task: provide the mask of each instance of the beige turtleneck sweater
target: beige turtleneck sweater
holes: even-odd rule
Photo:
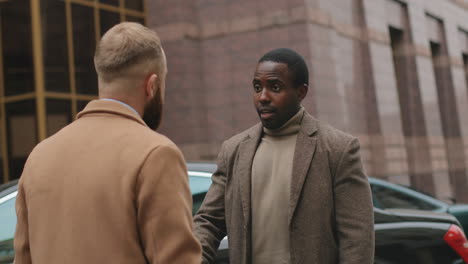
[[[286,264],[290,263],[290,254],[289,235],[288,218],[290,195],[290,190],[294,152],[298,133],[305,109],[301,107],[298,113],[294,116],[280,128],[275,130],[264,128],[264,135],[257,150],[253,161],[252,172],[252,193],[251,197],[252,215],[252,259],[254,264]]]

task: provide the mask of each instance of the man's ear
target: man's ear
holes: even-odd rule
[[[305,98],[308,92],[308,85],[306,84],[304,84],[298,87],[298,96],[301,102],[304,98]]]
[[[145,95],[150,98],[154,98],[153,97],[155,93],[158,88],[156,85],[156,84],[158,77],[157,75],[153,73],[148,78],[145,84]]]

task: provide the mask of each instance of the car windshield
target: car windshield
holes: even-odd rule
[[[197,172],[189,171],[189,180],[190,188],[192,195],[198,195],[196,194],[206,193],[208,189],[211,184],[211,173]]]
[[[210,186],[212,181],[211,180],[211,173],[199,172],[189,171],[189,182],[193,200],[193,209],[192,213],[193,215],[197,212],[201,205]]]
[[[3,221],[0,221],[0,263],[11,263],[13,258],[13,240],[17,219],[16,220],[15,205],[17,191],[14,191],[1,197],[0,198],[0,219]]]

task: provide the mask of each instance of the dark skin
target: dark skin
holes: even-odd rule
[[[278,129],[290,119],[299,111],[301,102],[308,93],[308,84],[302,84],[294,87],[293,76],[289,70],[287,64],[270,61],[263,61],[258,64],[254,75],[253,84],[254,95],[253,96],[255,106],[263,126],[269,129]]]

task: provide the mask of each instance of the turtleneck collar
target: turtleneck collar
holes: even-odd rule
[[[280,128],[276,129],[270,129],[263,127],[263,130],[266,135],[273,136],[282,136],[294,134],[298,132],[299,131],[303,116],[304,116],[305,108],[301,106],[298,112],[284,124]]]

